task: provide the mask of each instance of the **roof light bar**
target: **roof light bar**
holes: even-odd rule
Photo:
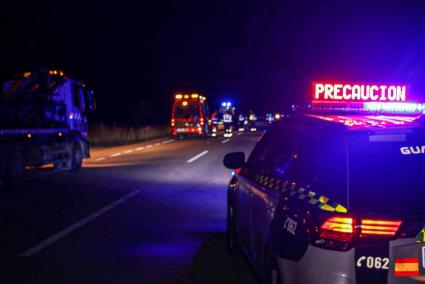
[[[377,112],[400,113],[425,113],[425,104],[421,103],[413,103],[403,102],[393,103],[371,102],[367,102],[363,104],[363,109],[367,111]]]

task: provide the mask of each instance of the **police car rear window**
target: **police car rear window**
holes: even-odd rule
[[[424,131],[416,131],[411,133],[392,134],[379,137],[379,135],[364,135],[354,138],[349,144],[348,150],[349,154],[349,195],[350,209],[357,211],[389,214],[394,215],[419,214],[425,214],[425,208],[424,204],[425,196],[425,138]]]

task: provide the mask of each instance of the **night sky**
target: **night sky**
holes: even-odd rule
[[[177,91],[197,91],[206,95],[212,110],[223,98],[231,98],[241,110],[270,111],[285,110],[290,104],[307,101],[312,81],[340,81],[370,83],[408,83],[411,96],[425,101],[425,1],[388,0],[336,1],[251,1],[195,0],[160,2],[148,1],[48,1],[26,4],[9,1],[1,12],[1,60],[0,73],[2,79],[10,77],[14,73],[39,65],[63,68],[67,73],[84,80],[96,90],[98,109],[95,119],[99,122],[132,124],[141,111],[148,114],[142,123],[167,122],[173,93]]]

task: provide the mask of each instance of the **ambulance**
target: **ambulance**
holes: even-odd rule
[[[172,135],[177,138],[200,137],[207,138],[209,133],[210,127],[208,123],[209,113],[208,106],[206,102],[206,98],[196,93],[179,94],[181,93],[175,95],[172,110],[171,127]]]

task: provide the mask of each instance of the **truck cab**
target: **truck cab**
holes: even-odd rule
[[[3,186],[12,187],[22,179],[25,167],[38,167],[48,164],[52,164],[58,169],[79,170],[83,159],[90,156],[88,137],[88,126],[87,115],[95,109],[94,93],[81,82],[67,77],[62,70],[53,70],[41,69],[34,72],[27,72],[3,84],[3,92],[0,98],[0,180]]]

